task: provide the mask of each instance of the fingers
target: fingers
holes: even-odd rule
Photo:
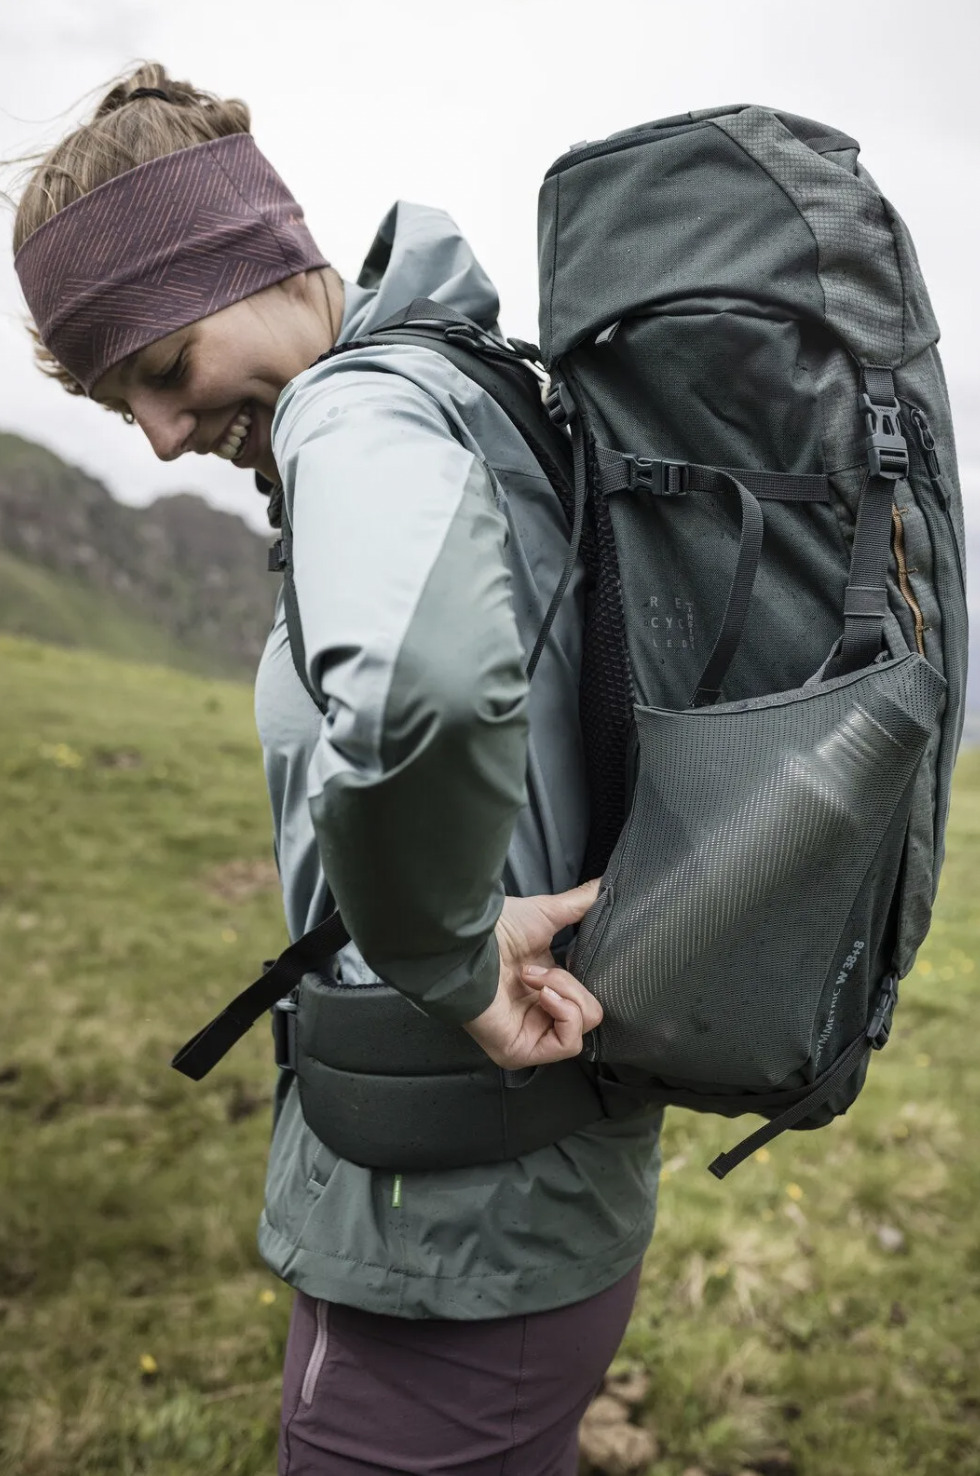
[[[535,900],[553,922],[556,932],[562,928],[580,922],[596,901],[600,887],[600,879],[596,878],[562,893],[541,896]]]
[[[583,1044],[583,1021],[581,1011],[575,1003],[565,998],[550,986],[544,985],[539,993],[538,1000],[543,1009],[551,1016],[554,1023],[554,1041],[560,1049],[552,1051],[552,1059],[561,1059],[568,1055],[576,1055],[581,1052]]]
[[[601,1022],[602,1010],[597,1000],[572,975],[554,965],[528,965],[512,976],[517,986],[516,996],[502,986],[494,1003],[478,1017],[462,1026],[497,1065],[507,1069],[518,1069],[552,1063],[577,1056],[583,1050],[583,1035]]]
[[[557,967],[545,968],[539,965],[528,964],[521,969],[522,982],[541,993],[546,989],[574,1007],[581,1020],[581,1029],[583,1033],[595,1028],[601,1023],[603,1012],[598,1000],[571,973]],[[554,1010],[548,1010],[557,1020]]]

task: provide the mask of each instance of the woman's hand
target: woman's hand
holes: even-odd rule
[[[495,929],[500,957],[500,978],[494,1002],[480,1015],[463,1026],[498,1066],[515,1071],[573,1057],[581,1053],[584,1034],[598,1025],[603,1017],[600,1004],[573,975],[556,966],[549,947],[555,934],[567,926],[579,922],[596,900],[600,881],[594,880],[560,894],[506,899]]]

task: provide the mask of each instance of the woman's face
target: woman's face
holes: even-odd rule
[[[155,341],[111,369],[96,383],[91,397],[135,418],[159,459],[170,461],[185,453],[216,454],[241,469],[257,470],[272,481],[280,480],[271,447],[271,425],[276,402],[286,384],[333,344],[342,311],[342,294],[338,307],[334,284],[315,272],[297,275]]]

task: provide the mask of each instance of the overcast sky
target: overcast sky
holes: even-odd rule
[[[911,227],[941,327],[973,542],[980,549],[980,135],[976,113],[980,18],[978,0],[895,0],[883,7],[856,0],[823,0],[819,7],[782,0],[341,0],[175,0],[149,5],[143,0],[9,0],[0,13],[0,158],[53,142],[90,109],[104,82],[140,57],[160,60],[179,78],[250,103],[256,139],[300,200],[319,245],[346,277],[355,277],[380,217],[398,196],[444,207],[456,218],[500,289],[506,332],[536,338],[535,208],[544,169],[571,143],[680,111],[738,101],[776,106],[834,124],[862,140],[862,159]],[[119,498],[142,503],[163,491],[194,490],[225,507],[259,518],[262,510],[246,476],[212,457],[158,464],[138,431],[48,382],[34,369],[22,323],[24,308],[10,263],[8,212],[0,261],[0,427],[40,440],[104,480]]]

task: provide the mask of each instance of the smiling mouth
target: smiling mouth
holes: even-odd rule
[[[243,408],[225,434],[224,438],[214,450],[214,454],[224,459],[234,461],[239,459],[245,446],[252,423],[252,412]]]

